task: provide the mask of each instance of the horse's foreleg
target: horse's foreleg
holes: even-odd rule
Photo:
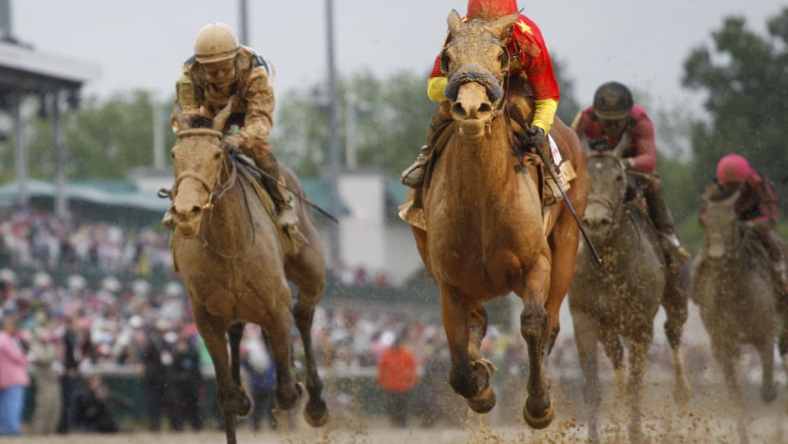
[[[764,339],[757,345],[757,349],[762,365],[762,385],[761,394],[762,400],[766,403],[772,403],[777,397],[777,389],[774,378],[774,368],[775,364],[774,355],[774,346],[775,346],[773,338],[770,336]]]
[[[653,338],[649,337],[645,338],[638,338],[630,343],[630,349],[629,362],[630,372],[627,390],[631,414],[629,431],[630,441],[634,443],[638,443],[644,441],[644,436],[642,428],[642,399],[643,383],[645,375],[647,355],[649,346]]]
[[[494,408],[496,401],[495,393],[490,382],[495,371],[495,366],[488,360],[483,357],[481,353],[481,343],[486,335],[488,323],[487,313],[484,307],[480,303],[471,309],[468,316],[469,334],[469,355],[474,372],[485,371],[487,374],[487,383],[486,388],[482,388],[478,395],[468,400],[469,406],[475,411],[479,413],[486,413]]]
[[[225,431],[228,444],[236,444],[237,440],[235,432],[236,420],[236,415],[243,414],[248,411],[249,400],[242,391],[237,390],[231,375],[229,357],[227,350],[227,341],[226,336],[227,324],[225,320],[211,316],[203,307],[195,306],[193,310],[195,321],[213,362],[216,375],[218,394],[218,399],[225,421]]]
[[[589,438],[592,443],[599,443],[599,411],[601,403],[601,390],[598,371],[597,345],[600,328],[597,322],[585,313],[573,310],[572,315],[577,350],[585,382],[583,393],[586,406],[588,410],[589,432]]]
[[[550,399],[549,384],[544,373],[544,367],[545,347],[550,335],[547,312],[544,305],[546,298],[545,292],[550,283],[550,263],[546,255],[540,255],[527,275],[524,288],[517,293],[523,299],[524,307],[521,316],[521,333],[528,346],[529,364],[528,396],[523,411],[524,420],[533,428],[542,429],[550,425],[554,417],[554,410]]]
[[[552,350],[560,329],[560,312],[561,306],[570,287],[576,268],[576,260],[579,242],[579,230],[574,220],[568,210],[564,209],[561,213],[550,237],[550,244],[552,252],[552,264],[550,280],[550,287],[546,307],[548,318],[549,337],[548,352]]]
[[[440,289],[442,316],[452,363],[449,382],[455,392],[467,399],[475,398],[489,383],[486,377],[482,378],[476,377],[482,375],[478,372],[474,372],[469,351],[470,332],[468,308],[459,290],[444,283],[439,283]]]
[[[234,382],[237,389],[243,393],[247,403],[246,411],[237,413],[243,417],[248,414],[251,409],[252,405],[244,391],[241,381],[240,370],[241,365],[240,358],[240,345],[243,335],[245,324],[243,323],[237,323],[229,327],[228,332],[230,346],[231,360],[230,358],[231,368],[231,374]]]
[[[614,372],[614,379],[616,387],[616,398],[623,399],[625,392],[625,380],[626,382],[624,363],[624,349],[619,335],[607,329],[601,329],[600,334],[601,341],[606,355],[612,364]]]
[[[674,401],[681,406],[686,406],[692,396],[686,376],[685,368],[680,349],[683,330],[688,318],[688,294],[681,286],[677,276],[669,276],[667,282],[662,305],[666,312],[666,320],[664,326],[665,333],[672,351],[674,374]]]
[[[747,428],[746,412],[744,402],[744,397],[738,379],[735,359],[738,355],[738,347],[734,345],[727,345],[722,341],[731,341],[734,339],[724,338],[720,338],[720,332],[714,332],[712,335],[712,350],[716,360],[721,366],[730,397],[737,409],[737,429],[741,444],[745,444],[749,443]]]

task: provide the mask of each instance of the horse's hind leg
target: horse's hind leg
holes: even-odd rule
[[[687,378],[685,368],[680,349],[683,330],[688,318],[688,299],[687,292],[681,287],[677,276],[668,276],[662,305],[666,312],[666,320],[664,326],[665,333],[672,352],[672,359],[674,371],[674,401],[681,406],[686,406],[691,397],[691,392]]]
[[[517,294],[523,299],[524,307],[521,317],[521,333],[528,346],[529,362],[528,387],[528,396],[523,411],[523,417],[530,426],[536,429],[542,429],[548,427],[554,418],[555,412],[550,397],[550,390],[544,367],[545,348],[550,336],[547,312],[544,305],[546,300],[545,289],[549,287],[550,271],[550,263],[546,256],[540,256],[529,272],[527,276],[524,288]]]
[[[601,403],[601,390],[598,371],[597,344],[599,337],[599,326],[597,322],[585,313],[578,311],[572,311],[572,318],[574,326],[576,346],[585,382],[583,393],[588,416],[589,438],[592,443],[599,443],[599,411]]]
[[[277,385],[276,390],[277,408],[288,411],[294,407],[301,393],[302,388],[297,386],[292,369],[292,344],[290,338],[293,320],[290,310],[289,303],[281,303],[276,305],[276,311],[272,313],[271,321],[265,326],[270,340],[271,351],[276,367]],[[282,296],[277,300],[289,302],[290,298]],[[281,290],[289,293],[289,289],[285,287]]]
[[[757,350],[761,360],[762,368],[762,385],[761,394],[762,400],[766,403],[770,403],[776,400],[778,393],[774,378],[774,368],[775,364],[774,355],[774,342],[773,337],[769,336],[761,341],[757,346]]]
[[[299,258],[288,263],[286,270],[288,278],[296,284],[299,290],[297,302],[293,310],[294,318],[302,340],[306,364],[306,386],[309,397],[304,414],[306,421],[313,427],[319,427],[325,425],[328,420],[328,408],[322,397],[323,384],[319,375],[312,343],[312,328],[315,308],[322,297],[325,287],[325,266],[322,256],[315,248],[304,248]]]
[[[228,444],[237,444],[235,429],[236,425],[236,415],[241,414],[247,409],[248,400],[243,392],[237,390],[231,375],[229,358],[227,350],[227,340],[226,336],[227,324],[225,320],[210,315],[204,307],[194,306],[193,311],[196,324],[212,359],[216,375],[218,399],[225,421],[225,431]]]
[[[747,424],[743,393],[740,385],[738,379],[735,359],[738,354],[738,347],[734,346],[727,346],[721,342],[726,340],[719,338],[720,334],[718,331],[712,337],[712,349],[716,360],[720,363],[725,381],[728,389],[729,395],[738,410],[737,415],[737,429],[740,440],[740,444],[749,444],[749,439],[747,429]]]
[[[488,371],[481,366],[473,367],[469,351],[470,333],[470,326],[469,311],[460,291],[456,288],[440,282],[440,289],[442,316],[452,363],[449,379],[450,384],[454,391],[468,400],[476,398],[486,390],[490,384]],[[473,408],[479,406],[469,402],[469,406]]]
[[[241,382],[240,369],[240,345],[243,335],[245,324],[243,323],[238,323],[231,326],[228,331],[228,335],[230,344],[231,360],[231,374],[236,387],[243,393],[247,405],[244,412],[239,412],[238,414],[245,417],[251,409],[251,402],[245,393]]]
[[[319,375],[313,349],[311,333],[315,309],[314,305],[306,303],[301,298],[294,309],[294,313],[297,327],[301,336],[306,362],[306,385],[309,396],[309,400],[304,413],[306,421],[313,427],[320,427],[326,424],[328,420],[328,411],[327,406],[322,397],[323,384]]]

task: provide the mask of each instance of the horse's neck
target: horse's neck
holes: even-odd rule
[[[651,238],[647,230],[650,228],[645,224],[640,216],[631,214],[632,209],[628,208],[625,202],[623,206],[616,216],[614,223],[617,228],[614,234],[610,236],[605,244],[600,246],[603,251],[606,260],[611,260],[618,263],[633,264],[630,258],[633,256],[644,254],[643,244]]]
[[[461,183],[461,188],[473,193],[487,195],[487,190],[493,190],[497,195],[505,192],[506,188],[511,185],[515,176],[516,159],[512,153],[512,148],[507,125],[503,119],[499,117],[490,125],[490,133],[479,141],[470,141],[461,136],[457,126],[445,153],[448,175]]]
[[[250,223],[248,213],[251,209],[247,208],[244,200],[242,178],[238,177],[233,186],[216,201],[209,213],[204,216],[204,228],[206,232],[206,240],[210,243],[216,245],[218,249],[234,253],[245,247],[251,237],[250,230],[254,229]],[[223,185],[228,179],[228,174],[225,169],[220,180]]]

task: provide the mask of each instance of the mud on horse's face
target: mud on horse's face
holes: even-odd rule
[[[614,150],[610,152],[597,153],[588,157],[588,170],[591,181],[591,190],[588,197],[588,205],[583,219],[593,240],[598,243],[604,243],[616,230],[616,223],[620,212],[623,208],[628,186],[627,174],[619,153]]]
[[[460,123],[460,131],[464,137],[479,138],[484,137],[486,125],[493,119],[495,108],[504,97],[504,78],[508,73],[510,58],[504,42],[505,37],[519,17],[517,13],[491,22],[479,20],[464,22],[456,11],[452,11],[448,19],[450,35],[441,56],[441,68],[449,80],[445,95],[451,102],[451,112],[454,119]]]
[[[221,173],[226,160],[225,151],[222,145],[222,133],[219,129],[223,128],[232,108],[232,101],[215,117],[212,128],[199,128],[180,130],[177,135],[177,142],[171,152],[176,180],[172,192],[173,202],[172,211],[176,225],[176,232],[185,237],[190,238],[196,236],[200,230],[203,213],[213,206],[212,195],[221,177]]]
[[[714,259],[721,259],[729,249],[734,248],[737,239],[738,231],[737,216],[735,210],[735,205],[740,195],[740,190],[736,189],[731,193],[720,190],[709,191],[704,195],[705,209],[701,217],[701,221],[705,231],[705,242],[704,249],[707,257]]]

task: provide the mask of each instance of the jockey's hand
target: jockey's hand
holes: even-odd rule
[[[236,149],[236,150],[240,148],[242,144],[242,138],[240,134],[235,134],[233,135],[229,135],[225,136],[223,140],[223,144],[227,147],[231,149]]]
[[[534,147],[538,149],[542,149],[547,146],[547,137],[544,130],[540,127],[532,126],[526,132],[526,145],[530,147]]]

